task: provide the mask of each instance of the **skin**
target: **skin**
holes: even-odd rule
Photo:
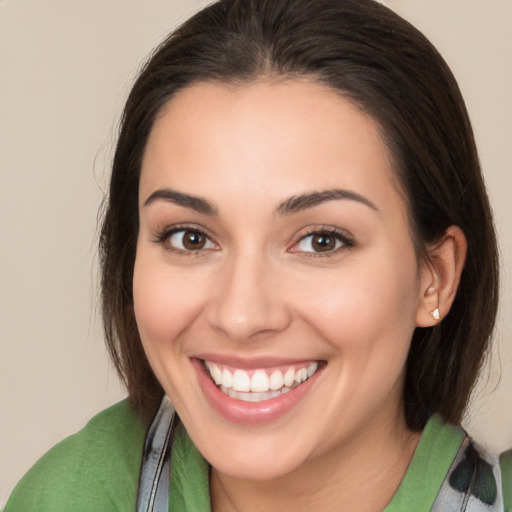
[[[449,308],[463,263],[463,237],[453,226],[427,264],[418,258],[412,242],[407,208],[392,170],[391,158],[374,121],[330,89],[311,81],[266,80],[239,87],[200,83],[184,89],[168,102],[153,126],[143,160],[140,184],[140,227],[133,281],[136,320],[148,359],[196,446],[212,465],[211,492],[213,510],[329,510],[381,511],[396,491],[420,437],[407,429],[402,410],[402,392],[405,364],[412,334],[417,325],[434,325],[430,312],[439,305],[443,316]],[[304,398],[282,417],[256,425],[242,425],[226,420],[211,406],[201,390],[192,360],[205,353],[248,360],[273,357],[323,361],[327,363]],[[292,197],[333,189],[355,192],[358,198],[332,199],[284,214],[278,208]],[[316,253],[311,233],[326,228],[339,230],[350,242],[337,241],[334,250]],[[206,212],[154,195],[165,188],[206,200],[215,212]],[[188,250],[182,244],[185,230],[206,232],[206,243],[201,250]],[[175,228],[174,236],[160,236]]]

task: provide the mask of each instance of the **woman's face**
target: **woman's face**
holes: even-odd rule
[[[356,449],[359,444],[386,431],[406,430],[402,410],[403,376],[408,349],[430,274],[418,261],[411,238],[407,211],[392,169],[391,159],[374,122],[330,89],[312,82],[286,80],[278,82],[263,81],[240,87],[199,83],[183,90],[168,103],[154,124],[143,160],[139,196],[140,228],[134,274],[135,313],[143,345],[155,374],[175,406],[195,445],[218,471],[244,478],[271,479]]]

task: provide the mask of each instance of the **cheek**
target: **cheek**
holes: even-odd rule
[[[345,268],[323,280],[311,281],[308,286],[309,296],[303,311],[309,323],[314,325],[331,344],[338,345],[340,349],[360,353],[379,352],[386,359],[392,351],[388,350],[392,346],[406,352],[415,327],[416,310],[418,303],[418,282],[415,257],[401,259],[400,264],[394,264],[392,260],[383,258],[374,260],[365,265],[358,264],[356,268]]]
[[[411,340],[415,327],[415,314],[418,292],[415,259],[407,269],[400,265],[380,265],[376,262],[357,271],[350,269],[323,283],[319,281],[312,283],[308,308],[303,309],[303,317],[328,344],[330,349],[326,352],[337,373],[332,377],[331,388],[334,399],[325,408],[334,418],[340,415],[339,404],[354,417],[362,419],[365,415],[372,414],[384,404],[397,403],[401,398],[401,385]]]
[[[160,257],[155,256],[150,250],[142,250],[138,251],[134,268],[133,289],[135,316],[143,347],[151,367],[157,378],[176,407],[181,410],[186,410],[185,405],[189,399],[189,391],[183,388],[182,382],[192,378],[190,365],[184,364],[186,357],[185,336],[181,336],[194,322],[202,308],[201,297],[197,292],[201,279],[192,279],[179,269],[173,269]]]
[[[165,280],[156,278],[157,277],[141,270],[138,271],[138,265],[135,264],[133,290],[135,315],[139,331],[144,345],[146,349],[149,344],[160,343],[166,340],[171,323],[168,320],[170,311],[177,305],[165,284]]]
[[[179,336],[180,332],[189,324],[199,308],[198,297],[196,290],[196,283],[184,280],[183,276],[178,272],[171,272],[167,266],[141,252],[137,256],[134,269],[133,290],[135,315],[140,335],[145,349],[148,354],[156,350],[172,349],[173,343]]]

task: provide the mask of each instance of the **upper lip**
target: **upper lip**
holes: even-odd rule
[[[320,359],[312,358],[287,358],[275,356],[257,356],[248,358],[241,357],[237,355],[217,354],[208,354],[197,354],[193,356],[193,358],[241,369],[251,370],[256,369],[269,368],[287,365],[297,365],[302,363],[307,364],[314,362],[320,362]]]

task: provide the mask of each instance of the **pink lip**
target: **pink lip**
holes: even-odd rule
[[[222,355],[205,353],[195,355],[194,358],[219,364],[247,370],[279,367],[284,366],[294,366],[303,363],[307,365],[315,361],[314,360],[306,359],[288,359],[276,357],[253,357],[249,359],[228,355]]]
[[[231,422],[243,425],[258,425],[276,420],[294,408],[307,394],[323,370],[322,366],[312,377],[287,393],[271,399],[260,402],[246,402],[229,397],[220,391],[206,371],[202,360],[194,358],[191,360],[198,377],[200,386],[206,398],[210,404],[222,417]]]

